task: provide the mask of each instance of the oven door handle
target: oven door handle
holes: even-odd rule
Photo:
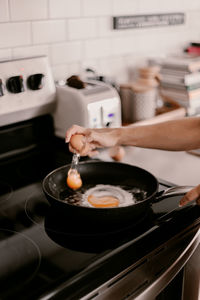
[[[156,280],[137,296],[135,297],[134,298],[134,300],[143,300],[147,299],[152,300],[162,291],[187,263],[192,255],[195,251],[200,243],[200,230],[199,228],[190,242],[179,257],[171,264],[169,268],[164,271],[159,277],[157,280]],[[133,299],[131,297],[127,299],[129,300]]]

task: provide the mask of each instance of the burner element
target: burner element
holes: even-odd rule
[[[8,200],[12,195],[13,191],[12,186],[8,183],[6,183],[2,181],[0,181],[0,203],[1,205],[3,200],[3,202]]]
[[[11,235],[11,237],[7,239],[6,243],[1,243],[1,251],[0,270],[1,292],[1,296],[4,299],[10,299],[8,295],[12,294],[16,291],[22,286],[26,286],[33,278],[37,272],[40,266],[41,260],[41,255],[40,251],[38,247],[33,240],[24,234],[9,230],[5,229],[0,229],[0,235]],[[12,286],[12,289],[9,288]]]
[[[34,223],[38,225],[42,225],[44,220],[44,216],[45,216],[50,206],[46,199],[44,199],[44,195],[42,194],[33,193],[32,195],[28,197],[25,203],[25,212],[28,218]]]

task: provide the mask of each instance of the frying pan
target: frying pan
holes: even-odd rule
[[[132,204],[128,206],[108,208],[100,208],[79,206],[68,203],[62,199],[61,195],[65,192],[66,196],[70,195],[70,191],[66,183],[66,177],[71,165],[66,165],[56,169],[46,176],[43,181],[43,190],[47,199],[54,208],[59,209],[61,215],[71,219],[75,222],[82,224],[88,223],[93,224],[111,225],[113,226],[125,224],[136,221],[144,216],[147,210],[151,208],[151,203],[158,201],[162,198],[171,196],[184,194],[192,188],[191,186],[182,186],[170,188],[169,189],[158,192],[158,180],[149,172],[144,169],[124,163],[96,161],[80,162],[78,167],[83,183],[91,186],[95,186],[98,184],[104,184],[117,186],[134,187],[146,191],[146,195],[144,199]]]

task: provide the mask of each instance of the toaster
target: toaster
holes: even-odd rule
[[[53,114],[55,131],[55,135],[61,138],[65,138],[66,130],[74,124],[85,127],[90,128],[121,127],[121,101],[119,95],[117,91],[113,86],[103,82],[92,80],[85,82],[85,88],[79,89],[65,85],[61,86],[57,85],[56,88],[56,106],[55,110]]]

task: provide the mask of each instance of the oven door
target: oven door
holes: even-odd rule
[[[188,299],[195,300],[199,300],[200,298],[200,245],[199,245],[191,257],[188,261],[184,268],[183,281],[183,293],[182,300],[186,300]]]
[[[119,300],[166,300],[170,299],[183,300],[198,300],[197,295],[199,292],[199,269],[199,261],[200,257],[199,253],[200,245],[200,232],[199,225],[192,229],[188,229],[176,236],[165,244],[162,245],[157,249],[150,253],[135,264],[131,266],[89,294],[81,298],[83,300],[95,299],[96,300],[108,300],[112,299]],[[191,290],[193,288],[193,295],[191,295]]]

